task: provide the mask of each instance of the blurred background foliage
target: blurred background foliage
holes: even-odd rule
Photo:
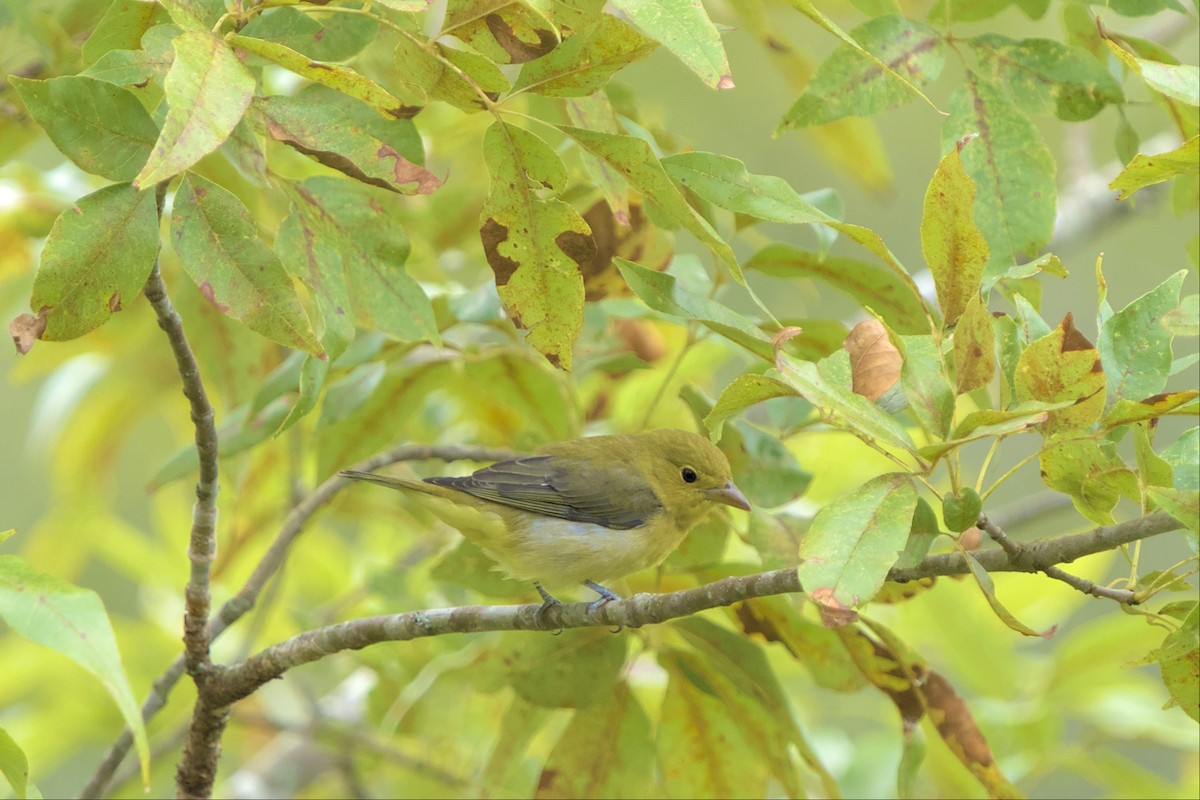
[[[395,220],[407,234],[407,270],[432,299],[440,347],[362,331],[330,368],[316,409],[274,436],[295,404],[306,359],[218,313],[185,276],[172,250],[163,251],[163,273],[196,351],[222,434],[219,557],[214,569],[214,600],[223,603],[244,582],[296,498],[340,468],[398,442],[466,443],[522,449],[573,436],[665,426],[697,429],[715,396],[757,359],[727,341],[624,296],[588,304],[571,374],[553,369],[506,319],[477,233],[489,175],[480,141],[493,118],[437,104],[418,116],[425,166],[445,181],[439,190],[395,204]],[[237,706],[224,741],[219,796],[525,796],[571,792],[546,778],[547,759],[571,768],[570,746],[615,747],[624,778],[606,793],[647,797],[665,792],[653,775],[701,769],[687,732],[671,728],[672,675],[692,669],[698,643],[738,628],[732,611],[702,615],[718,632],[678,624],[628,632],[568,631],[556,638],[517,633],[444,637],[341,654],[291,673]],[[17,529],[1,550],[102,595],[138,696],[178,653],[194,463],[191,427],[170,352],[146,303],[129,298],[107,324],[85,337],[0,355],[0,529]],[[1200,782],[1195,723],[1169,701],[1156,669],[1138,662],[1162,640],[1162,631],[1040,576],[1003,575],[996,579],[1008,608],[1037,631],[1058,625],[1053,639],[1021,638],[999,622],[976,587],[950,578],[904,602],[869,610],[963,694],[1007,779],[1036,797],[1196,797]],[[706,2],[721,31],[737,88],[713,92],[664,47],[620,72],[607,90],[615,109],[654,136],[664,154],[695,149],[741,158],[750,172],[781,177],[825,211],[876,230],[905,264],[921,264],[920,220],[926,187],[944,152],[942,114],[921,101],[828,128],[776,131],[804,84],[839,41],[786,3]],[[232,660],[307,628],[359,616],[479,602],[529,601],[527,588],[500,579],[451,533],[388,493],[346,492],[315,520],[250,618],[215,644],[214,659]],[[1034,116],[1057,164],[1061,215],[1081,223],[1051,245],[1071,275],[1042,278],[1041,316],[1052,324],[1070,311],[1093,342],[1097,256],[1103,253],[1109,300],[1118,309],[1185,267],[1185,295],[1196,291],[1197,210],[1159,186],[1118,211],[1105,186],[1133,151],[1161,152],[1178,145],[1181,124],[1142,88],[1126,81],[1127,101],[1081,123]],[[984,790],[930,728],[906,748],[893,704],[844,670],[773,644],[759,647],[811,748],[846,796],[984,796]],[[32,778],[47,797],[76,793],[123,724],[117,710],[74,664],[15,635],[0,637],[0,723],[28,755]],[[808,410],[773,400],[729,429],[743,456],[733,467],[758,507],[788,507],[799,519],[893,466],[850,434],[818,426],[796,432]],[[0,82],[0,317],[26,312],[39,249],[58,213],[104,183],[76,168],[26,119],[11,87]],[[820,4],[845,29],[896,10],[944,29],[948,6],[956,35],[1063,38],[1087,16],[1191,61],[1197,49],[1196,8],[1173,2],[860,2]],[[42,78],[79,72],[90,56],[79,49],[108,6],[83,0],[0,0],[0,74]],[[698,529],[658,573],[631,577],[623,592],[682,589],[706,578],[771,566],[755,546],[751,530],[730,530],[727,518]],[[817,283],[753,274],[749,282],[781,322],[804,325],[812,358],[830,352],[863,311],[852,300]],[[234,146],[203,158],[195,171],[238,195],[269,242],[289,211]],[[737,770],[727,778],[745,795],[789,793],[732,715],[754,711],[736,706],[708,719]],[[756,307],[682,231],[669,268],[680,284],[753,316]],[[194,689],[185,679],[148,730],[156,749],[150,793],[168,795]],[[743,231],[736,251],[742,260],[770,241],[824,249],[829,236],[809,227],[765,223]],[[1081,530],[1090,523],[1054,504],[1009,532],[1022,541]],[[1012,510],[1044,488],[1033,469],[998,490],[988,509]],[[297,180],[329,171],[279,146],[269,152],[272,173]],[[589,738],[600,696],[604,706],[636,703],[613,740]],[[1072,565],[1077,574],[1101,582],[1129,571],[1120,553],[1106,553]],[[1144,563],[1172,564],[1190,556],[1183,539],[1159,537],[1141,550]],[[355,68],[387,80],[391,48],[382,36],[357,56]],[[512,108],[557,121],[563,116],[558,100],[525,94]],[[648,232],[635,261],[661,268],[673,250]],[[940,109],[962,77],[948,68],[926,91]],[[298,89],[296,76],[270,66],[261,79],[275,93]],[[999,474],[1035,449],[1027,442],[1007,449],[993,468]],[[583,214],[596,193],[577,183],[562,196]],[[824,794],[818,771],[801,769],[804,789]],[[140,795],[135,773],[126,771],[118,796]],[[1158,441],[1171,442],[1187,425],[1167,420]],[[732,215],[714,216],[723,234],[740,227]],[[569,698],[546,697],[558,682],[573,689]],[[812,653],[825,632],[809,622]],[[983,447],[967,449],[963,459],[978,465]],[[843,240],[831,252],[863,257]],[[1170,386],[1195,385],[1186,370]],[[153,82],[140,99],[155,108]]]

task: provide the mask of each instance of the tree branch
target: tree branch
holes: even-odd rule
[[[472,606],[411,612],[357,619],[309,631],[272,646],[228,669],[210,687],[214,704],[232,704],[292,668],[344,650],[355,650],[383,642],[402,641],[452,633],[516,630],[550,630],[603,626],[641,627],[754,598],[803,591],[795,569],[789,568],[758,574],[726,578],[691,589],[664,594],[641,594],[605,605],[590,614],[588,602],[553,607],[542,614],[540,604],[512,606]],[[1122,523],[1033,543],[1023,548],[1026,556],[1015,562],[1004,549],[987,550],[974,556],[990,572],[1037,572],[1055,561],[1061,563],[1179,528],[1179,522],[1161,512]],[[969,572],[969,568],[960,553],[930,556],[914,568],[890,571],[888,580],[904,581]]]
[[[157,257],[143,290],[156,314],[159,326],[167,336],[173,351],[185,396],[189,402],[200,473],[196,486],[196,499],[188,549],[190,572],[185,592],[184,643],[187,670],[195,677],[209,664],[209,638],[207,626],[211,605],[209,574],[216,550],[216,537],[218,478],[217,455],[218,445],[214,411],[208,399],[195,357],[184,332],[181,319],[168,297]],[[160,221],[168,182],[161,182],[155,187],[158,216]]]
[[[1013,564],[1027,563],[1035,569],[1056,580],[1061,581],[1086,594],[1115,600],[1122,603],[1137,604],[1136,593],[1130,590],[1116,589],[1098,585],[1086,579],[1070,574],[1056,566],[1038,564],[1023,546],[1012,541],[1007,535],[1004,530],[994,523],[985,515],[981,515],[978,524],[1006,553]]]
[[[309,520],[350,481],[335,475],[322,483],[292,509],[285,519],[275,540],[238,593],[223,605],[208,626],[208,641],[214,640],[254,606],[263,589],[285,560],[289,547],[305,528]],[[400,446],[351,466],[351,470],[370,471],[395,463],[431,459],[446,461],[468,460],[477,461],[498,461],[517,457],[519,453],[505,449],[441,445]],[[108,750],[93,776],[79,794],[79,798],[97,798],[104,793],[115,771],[128,753],[133,743],[132,733],[127,728]],[[168,695],[185,671],[185,656],[181,655],[155,680],[141,710],[144,722],[148,722],[165,706]]]

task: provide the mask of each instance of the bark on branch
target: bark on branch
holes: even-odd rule
[[[358,619],[309,631],[272,646],[227,669],[210,686],[210,699],[217,704],[233,704],[290,669],[344,650],[355,650],[383,642],[408,640],[443,634],[509,630],[552,631],[562,628],[606,626],[639,627],[758,597],[803,591],[794,568],[727,578],[690,589],[664,594],[641,594],[603,606],[589,614],[587,602],[561,606],[539,615],[539,604],[512,606],[474,606],[418,611]],[[1177,529],[1180,523],[1160,512],[1129,521],[1025,545],[1025,557],[1017,564],[1003,548],[976,553],[976,559],[990,572],[1036,572],[1051,564],[1069,562],[1084,556],[1110,550],[1127,543]],[[904,581],[966,573],[970,570],[960,553],[930,556],[915,568],[890,571],[889,580]]]

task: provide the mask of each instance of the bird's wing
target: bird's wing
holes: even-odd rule
[[[427,478],[426,482],[455,489],[492,502],[530,512],[622,530],[638,527],[663,510],[661,502],[643,478],[623,464],[598,467],[593,464],[560,456],[532,456],[491,465],[465,477],[445,477]]]

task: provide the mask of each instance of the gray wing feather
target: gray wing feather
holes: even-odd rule
[[[638,527],[663,510],[662,504],[649,486],[633,477],[624,465],[600,468],[581,468],[577,463],[559,456],[532,456],[494,464],[477,471],[470,476],[426,478],[426,482],[455,489],[492,502],[518,509],[569,520],[597,524],[608,528],[623,530]]]

